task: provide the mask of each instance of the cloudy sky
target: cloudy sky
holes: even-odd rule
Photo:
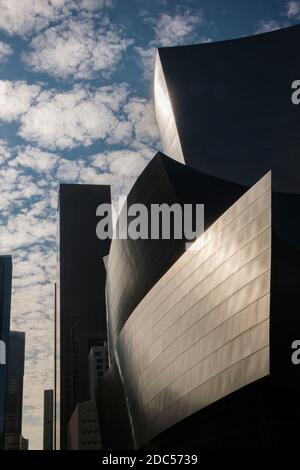
[[[26,369],[24,399],[24,435],[30,439],[30,448],[40,448],[42,440],[42,389],[53,387],[53,287],[56,264],[56,218],[57,192],[59,182],[112,184],[114,197],[126,193],[147,162],[161,147],[153,113],[152,86],[155,47],[220,40],[267,31],[297,23],[300,19],[300,1],[266,0],[0,0],[0,253],[12,252],[14,264],[12,315],[12,328],[26,332]]]

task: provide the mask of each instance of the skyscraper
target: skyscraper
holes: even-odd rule
[[[4,445],[4,432],[5,410],[7,383],[7,367],[10,319],[11,290],[12,274],[12,260],[11,256],[0,256],[0,338],[2,346],[1,350],[3,362],[0,366],[0,449],[2,449]]]
[[[105,270],[103,258],[109,252],[110,240],[99,240],[96,235],[96,225],[99,220],[96,216],[96,208],[103,203],[111,203],[110,186],[61,184],[59,193],[58,262],[58,269],[56,335],[57,342],[56,349],[56,432],[56,439],[61,449],[67,449],[67,432],[68,422],[77,403],[88,400],[89,396],[88,361],[88,354],[91,347],[98,344],[98,338],[106,337],[105,284]]]
[[[25,355],[25,333],[23,332],[11,331],[9,337],[8,369],[7,378],[7,397],[5,419],[5,449],[10,450],[20,450],[20,446],[22,434],[22,421],[23,399],[23,384]]]
[[[53,399],[53,390],[44,390],[44,404],[43,427],[43,450],[53,450],[53,430],[54,432],[53,425],[53,415],[54,411],[53,404],[54,406]]]

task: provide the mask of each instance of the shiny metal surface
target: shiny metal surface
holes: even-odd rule
[[[165,80],[159,56],[157,52],[156,57],[155,73],[154,82],[154,93],[156,116],[157,121],[161,134],[161,140],[164,153],[171,156],[178,161],[182,163],[185,162],[179,138],[169,94]]]
[[[172,235],[169,239],[126,239],[116,238],[112,240],[107,261],[106,295],[109,320],[108,324],[111,344],[115,344],[121,330],[135,308],[163,275],[169,270],[185,251],[185,239],[176,239]],[[205,205],[205,228],[209,227],[225,211],[246,192],[247,188],[237,185],[206,175],[176,161],[158,152],[145,168],[128,195],[127,200],[127,207],[137,203],[144,204],[151,212],[151,205],[166,203],[170,205],[178,202],[182,208],[185,203],[193,204],[200,203]],[[125,209],[124,218],[128,218]]]
[[[156,63],[159,82],[163,84],[161,96],[169,99],[155,99],[158,117],[157,121],[162,138],[163,147],[168,156],[178,159],[178,152],[174,150],[180,145],[183,157],[186,164],[205,173],[250,187],[267,171],[272,170],[273,190],[300,195],[299,148],[299,119],[297,106],[292,103],[292,84],[300,75],[300,64],[295,59],[294,47],[300,41],[300,24],[275,31],[236,39],[182,46],[158,48],[159,59]],[[172,116],[172,125],[168,124],[167,117],[163,120],[161,116],[163,108],[167,109],[166,116]],[[179,144],[173,146],[175,130]]]
[[[220,217],[178,260],[154,286],[133,311],[124,326],[118,338],[115,352],[120,369],[132,424],[136,446],[139,447],[170,426],[232,392],[252,382],[269,374],[269,317],[271,250],[271,173],[268,173]]]

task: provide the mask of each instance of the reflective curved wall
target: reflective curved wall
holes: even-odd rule
[[[295,106],[292,102],[292,82],[300,78],[300,63],[296,58],[296,45],[300,40],[300,25],[268,33],[234,40],[196,45],[164,48],[159,49],[156,65],[155,94],[156,113],[164,151],[171,157],[178,159],[178,149],[180,147],[185,163],[206,173],[225,179],[250,186],[268,171],[272,170],[274,190],[300,194],[300,147],[299,126],[300,106]],[[162,118],[163,115],[171,116],[172,125]]]
[[[239,388],[269,374],[269,310],[271,255],[271,177],[269,173],[231,206],[178,260],[154,286],[133,311],[123,327],[117,340],[115,353],[123,381],[136,447],[140,447],[167,428]]]
[[[185,250],[185,239],[175,239],[171,232],[171,239],[140,239],[134,240],[130,238],[124,239],[118,238],[112,240],[109,256],[107,262],[107,276],[106,287],[107,307],[109,314],[109,321],[108,325],[112,345],[115,343],[122,328],[134,309],[152,287],[173,264]],[[127,197],[127,207],[137,203],[143,204],[150,210],[151,204],[169,204],[178,203],[182,206],[186,204],[205,204],[205,228],[215,221],[224,211],[246,191],[245,187],[227,182],[201,173],[162,154],[158,153],[148,165],[138,179]],[[119,220],[124,218],[122,211]],[[128,223],[132,220],[127,216]]]
[[[170,100],[168,89],[164,77],[163,71],[161,65],[159,54],[157,53],[156,58],[154,84],[154,93],[156,104],[155,108],[157,121],[159,129],[164,130],[161,133],[162,146],[165,153],[180,162],[184,163],[184,159],[176,125],[171,101]]]

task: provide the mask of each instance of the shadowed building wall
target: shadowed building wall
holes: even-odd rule
[[[7,394],[5,420],[5,449],[10,450],[20,450],[22,434],[22,422],[23,400],[23,385],[25,361],[25,332],[10,331],[9,338],[8,368],[7,379]]]
[[[106,337],[105,280],[106,276],[103,259],[109,250],[110,240],[99,240],[96,235],[96,228],[98,221],[96,214],[97,207],[103,203],[110,203],[110,186],[61,184],[59,196],[58,258],[57,319],[56,324],[57,328],[56,391],[56,435],[57,445],[63,449],[67,449],[67,430],[68,422],[77,402],[83,402],[89,399],[88,358],[88,354],[91,347],[98,344],[98,338]]]
[[[9,338],[10,318],[11,294],[12,272],[12,260],[11,256],[0,256],[0,339],[3,341],[4,347],[3,355],[5,360],[5,364],[0,364],[0,449],[3,449],[4,443],[4,434],[5,412],[7,385],[7,371],[8,349]]]
[[[53,390],[44,390],[44,404],[43,427],[43,450],[53,450],[53,430],[54,432],[53,423],[53,415],[54,411],[53,404],[54,406],[53,394]]]
[[[297,45],[300,39],[300,25],[264,34],[226,41],[187,46],[160,48],[157,53],[155,77],[155,103],[158,123],[160,130],[164,153],[206,173],[234,182],[251,186],[267,171],[272,170],[274,190],[291,193],[300,193],[300,150],[299,119],[300,107],[292,104],[292,82],[300,77],[300,64],[297,60]]]

